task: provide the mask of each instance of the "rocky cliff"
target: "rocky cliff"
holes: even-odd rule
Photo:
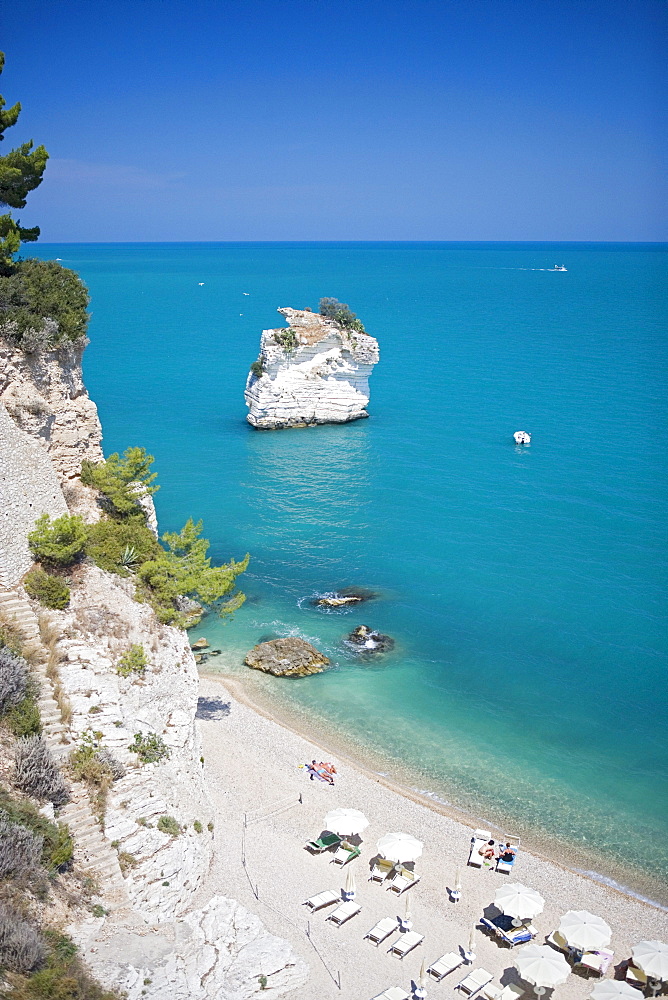
[[[289,327],[262,331],[259,361],[263,371],[249,374],[245,394],[246,403],[249,408],[247,419],[255,428],[274,429],[353,421],[368,416],[366,408],[369,402],[368,378],[379,359],[378,343],[372,336],[339,325],[336,321],[306,310],[279,307],[278,311],[287,321]]]
[[[198,673],[186,632],[159,623],[150,606],[135,602],[133,581],[104,572],[86,561],[72,575],[70,607],[63,612],[49,612],[46,631],[42,609],[28,599],[19,582],[32,563],[26,537],[41,512],[57,516],[70,509],[93,521],[100,516],[94,494],[79,481],[82,459],[102,460],[101,431],[95,406],[83,386],[80,351],[62,350],[28,356],[0,343],[0,614],[10,615],[34,644],[41,634],[50,670],[38,669],[41,711],[60,712],[42,720],[53,753],[62,762],[88,732],[121,763],[126,773],[111,785],[101,826],[94,819],[100,804],[87,799],[86,786],[74,783],[72,801],[61,810],[60,819],[68,823],[75,838],[75,864],[97,882],[100,917],[73,903],[67,915],[69,933],[82,947],[87,961],[101,983],[122,989],[129,1000],[161,1000],[166,996],[196,1000],[247,1000],[260,992],[259,977],[268,975],[273,997],[284,996],[305,981],[307,970],[286,942],[268,933],[259,920],[231,899],[206,893],[206,878],[215,850],[226,854],[229,846],[218,842],[214,814],[206,789],[197,723]],[[144,766],[129,748],[136,734],[160,737],[170,756]],[[118,659],[131,643],[143,646],[149,663],[142,676],[122,677],[117,670]],[[198,889],[198,908],[191,903]]]

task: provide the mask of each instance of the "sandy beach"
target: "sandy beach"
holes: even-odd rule
[[[203,675],[199,697],[205,700],[200,716],[207,785],[217,811],[215,865],[193,905],[204,903],[215,891],[234,897],[259,916],[270,931],[287,939],[312,970],[309,982],[299,993],[300,1000],[320,1000],[328,997],[371,998],[394,984],[408,990],[416,980],[424,958],[429,965],[442,954],[468,947],[472,928],[492,903],[497,887],[516,880],[538,891],[546,899],[544,912],[534,919],[539,944],[557,927],[562,914],[571,909],[587,909],[604,917],[613,930],[610,947],[615,956],[607,977],[615,975],[613,966],[629,958],[631,946],[643,939],[668,937],[668,913],[522,850],[510,878],[487,868],[467,868],[471,828],[407,795],[382,778],[331,755],[323,758],[323,749],[251,706],[238,686],[225,678]],[[311,915],[302,901],[326,889],[343,890],[347,871],[332,863],[330,853],[312,856],[303,846],[322,832],[325,813],[335,807],[360,808],[371,822],[364,833],[361,857],[351,862],[361,912],[340,928],[325,919],[332,908]],[[405,831],[424,841],[424,852],[414,867],[422,880],[400,897],[367,879],[378,838],[391,831]],[[424,935],[424,942],[401,961],[387,953],[398,933],[377,948],[363,937],[383,917],[404,915],[408,896],[413,929]],[[478,929],[474,936],[475,968],[484,967],[498,984],[518,983],[532,996],[531,988],[520,980],[512,962],[517,953]],[[575,972],[555,992],[557,997],[585,1000],[598,977]],[[312,759],[332,759],[338,769],[334,787],[310,779],[302,765]],[[428,995],[448,996],[466,973],[466,965],[439,984],[430,985]],[[457,905],[449,901],[447,889],[460,868],[463,895]]]

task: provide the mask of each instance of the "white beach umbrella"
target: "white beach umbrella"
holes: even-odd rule
[[[345,894],[350,898],[354,898],[356,891],[356,887],[354,874],[353,870],[350,866],[347,870],[345,886]]]
[[[413,836],[405,833],[398,832],[385,835],[377,842],[377,849],[384,858],[398,862],[413,862],[422,855],[423,844]]]
[[[541,992],[546,988],[551,988],[566,981],[571,969],[563,954],[557,952],[547,945],[539,945],[527,944],[516,958],[514,963],[521,977],[536,987],[536,992]]]
[[[544,907],[545,900],[538,892],[519,883],[510,883],[497,889],[494,899],[495,904],[504,914],[520,920],[530,919],[541,913]]]
[[[355,809],[345,808],[337,808],[328,812],[324,819],[325,828],[341,836],[351,836],[362,833],[370,823],[361,811]]]
[[[634,987],[624,981],[608,980],[604,980],[595,984],[591,994],[592,1000],[638,1000],[639,991]]]
[[[421,964],[418,980],[418,984],[422,989],[426,988],[427,984],[426,962],[424,957]]]
[[[631,948],[634,962],[648,977],[662,981],[668,980],[668,945],[660,941],[653,940],[651,941],[643,941]]]
[[[604,947],[610,943],[612,932],[610,927],[602,918],[582,909],[581,911],[569,911],[560,919],[559,932],[566,940],[569,946],[580,951],[597,950]]]

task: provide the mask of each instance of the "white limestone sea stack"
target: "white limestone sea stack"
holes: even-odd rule
[[[246,419],[257,429],[279,429],[329,423],[343,423],[366,417],[369,400],[368,378],[379,359],[379,351],[376,339],[363,332],[343,326],[335,320],[307,310],[279,308],[278,312],[287,319],[288,327],[263,331],[256,370],[249,373],[245,393],[246,404],[250,408]]]

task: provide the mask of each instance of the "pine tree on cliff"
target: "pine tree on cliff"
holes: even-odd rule
[[[25,208],[27,195],[41,183],[48,158],[48,154],[43,144],[33,148],[33,141],[27,141],[0,157],[0,205],[16,209]],[[31,242],[37,240],[40,232],[39,227],[25,228],[20,226],[19,220],[14,220],[10,213],[0,215],[0,263],[7,264],[11,263],[13,255],[18,252],[21,242]],[[22,106],[18,102],[5,111],[5,101],[0,94],[0,141],[5,140],[4,132],[17,123]],[[5,58],[4,53],[0,52],[0,75],[4,67]]]

